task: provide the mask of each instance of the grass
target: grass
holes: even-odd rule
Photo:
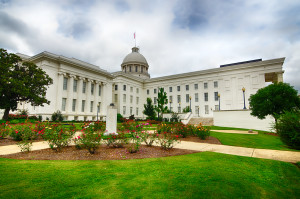
[[[268,132],[262,131],[258,131],[258,134],[240,134],[226,133],[216,132],[211,132],[211,136],[218,138],[221,143],[225,145],[238,146],[252,148],[271,149],[278,150],[282,150],[297,151],[297,150],[289,148],[280,140],[279,136],[270,135],[266,134]],[[247,130],[249,129],[234,128],[224,127],[220,127],[212,126],[211,129],[212,131],[215,130]]]
[[[0,167],[2,172],[0,174],[0,198],[273,198],[297,198],[300,194],[300,170],[293,164],[277,161],[252,158],[228,155],[209,152],[204,152],[189,155],[168,157],[167,158],[145,159],[113,161],[37,161],[2,159],[0,157]]]

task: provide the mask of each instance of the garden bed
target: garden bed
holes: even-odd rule
[[[143,145],[140,147],[140,151],[136,153],[128,153],[127,148],[112,148],[102,145],[96,152],[96,153],[92,155],[88,151],[83,149],[79,150],[74,147],[76,146],[70,146],[65,148],[60,152],[56,152],[51,149],[45,149],[36,151],[26,152],[22,152],[14,154],[0,156],[0,157],[5,158],[17,159],[36,160],[115,160],[132,159],[136,159],[153,158],[171,156],[189,154],[198,152],[198,151],[178,149],[163,150],[161,147],[154,146],[150,147]]]

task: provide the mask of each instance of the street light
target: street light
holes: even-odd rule
[[[245,102],[245,88],[244,87],[242,88],[243,94],[244,104],[244,108],[242,109],[246,109]]]
[[[189,112],[191,112],[191,101],[192,97],[191,96],[189,97],[190,101],[190,108]]]
[[[98,120],[98,115],[99,111],[100,103],[98,103],[97,108],[97,122]]]
[[[219,105],[219,110],[221,110],[220,107],[220,93],[218,93]]]

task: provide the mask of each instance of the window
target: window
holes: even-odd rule
[[[132,72],[132,66],[129,66],[129,71]]]
[[[123,85],[123,91],[126,91],[126,85]]]
[[[157,102],[157,98],[155,96],[154,98],[154,104],[158,103]]]
[[[139,88],[136,88],[136,93],[139,93]]]
[[[85,110],[85,100],[82,100],[82,103],[81,112],[84,112]]]
[[[186,91],[189,91],[189,85],[186,85]]]
[[[123,106],[123,115],[126,115],[126,106]]]
[[[134,114],[133,113],[133,107],[130,107],[130,115]]]
[[[126,94],[123,94],[123,103],[126,103]]]
[[[91,101],[90,106],[90,112],[93,112],[93,107],[94,103],[95,102]]]
[[[141,67],[141,73],[143,73],[143,67]]]
[[[208,83],[204,83],[204,89],[207,89],[208,87]]]
[[[204,93],[204,101],[208,101],[208,93]]]
[[[180,91],[180,86],[177,86],[177,91]]]
[[[66,77],[64,77],[63,82],[63,90],[67,90],[68,80],[68,78]]]
[[[214,95],[215,101],[218,101],[218,92],[214,92]]]
[[[138,110],[140,109],[136,108],[136,114],[137,116],[139,111]]]
[[[99,85],[99,86],[98,90],[99,88],[98,92],[98,96],[101,96],[101,85]]]
[[[198,84],[194,84],[194,89],[197,90],[198,90]]]
[[[133,96],[131,94],[130,98],[130,102],[132,105],[133,101]]]
[[[117,104],[118,100],[118,94],[115,94],[114,96],[114,100]]]
[[[130,87],[130,92],[133,92],[133,87]]]
[[[198,97],[198,93],[195,93],[195,102],[198,102],[199,101]]]
[[[139,104],[139,97],[136,97],[136,104]]]
[[[209,106],[207,105],[205,105],[205,114],[209,114]]]
[[[181,96],[179,95],[177,95],[177,103],[180,103],[181,101]]]
[[[138,72],[138,66],[135,66],[135,72]]]
[[[65,111],[66,109],[66,98],[62,98],[62,111]]]
[[[178,113],[181,113],[181,107],[179,105],[178,109]]]
[[[91,93],[93,96],[94,92],[94,84],[91,84]]]
[[[115,90],[118,90],[118,85],[115,85]]]
[[[169,87],[169,92],[172,92],[172,87]]]
[[[215,110],[219,111],[217,110],[219,110],[219,105],[215,105]]]
[[[75,112],[76,108],[76,99],[73,99],[72,104],[72,111]]]
[[[172,96],[169,96],[169,102],[172,103],[173,101],[173,100]]]
[[[157,92],[157,89],[154,89],[154,94],[158,93]]]
[[[86,91],[86,82],[83,82],[82,93],[85,93]]]
[[[218,88],[218,81],[214,81],[214,88]]]
[[[149,89],[147,89],[147,95],[149,95]]]
[[[73,84],[73,92],[77,92],[77,80],[74,79]]]
[[[189,94],[186,94],[186,101],[188,104],[189,100]]]

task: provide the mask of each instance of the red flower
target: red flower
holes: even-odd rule
[[[16,135],[18,132],[16,129],[15,131]]]

